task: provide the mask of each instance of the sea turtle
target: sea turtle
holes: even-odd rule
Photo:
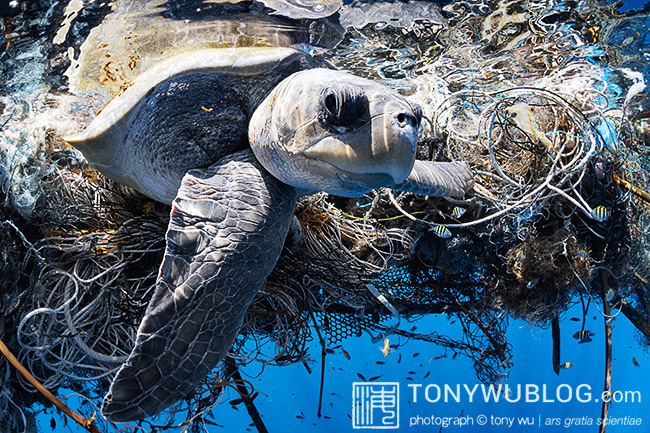
[[[103,174],[152,198],[172,205],[166,248],[155,291],[140,326],[133,351],[117,373],[101,409],[109,421],[139,420],[156,414],[185,396],[225,357],[240,328],[249,304],[275,265],[289,229],[297,196],[319,191],[354,198],[382,186],[432,195],[462,197],[473,186],[473,176],[466,164],[414,161],[421,116],[420,107],[378,83],[328,68],[306,53],[290,48],[233,49],[189,51],[162,62],[137,77],[134,83],[106,106],[82,133],[66,138]]]

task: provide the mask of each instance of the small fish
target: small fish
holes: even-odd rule
[[[416,375],[418,373],[414,371],[409,371],[408,374],[412,375]]]
[[[367,382],[367,380],[361,373],[357,373],[357,375],[362,381]]]
[[[458,219],[462,217],[465,214],[466,210],[466,209],[458,206],[453,208],[451,215],[453,218]]]
[[[446,227],[442,225],[435,225],[432,230],[438,236],[442,238],[448,238],[452,236],[452,234],[450,230]]]
[[[591,218],[597,221],[601,222],[606,220],[610,217],[611,213],[609,209],[604,206],[600,205],[595,208],[591,211]]]
[[[584,329],[573,334],[573,338],[575,338],[580,344],[585,343],[589,343],[591,340],[592,342],[591,337],[592,337],[597,334],[594,332],[588,331]]]
[[[560,365],[559,368],[562,369],[567,369],[572,367],[574,365],[570,362],[566,362],[566,363]]]
[[[350,354],[344,349],[342,348],[341,350],[344,356],[347,360],[350,360],[351,358]]]
[[[431,373],[431,371],[429,371],[424,375],[424,379],[428,378]]]
[[[577,251],[577,255],[581,258],[587,258],[588,254],[588,252],[584,249],[580,249]]]
[[[526,260],[525,259],[526,257],[524,253],[522,252],[521,252],[517,255],[517,259],[520,261]]]
[[[607,402],[609,405],[611,407],[613,403],[612,398],[616,392],[606,391],[602,393],[602,401]]]
[[[387,364],[383,361],[376,361],[376,364],[381,365]]]
[[[537,285],[538,279],[534,279],[534,280],[528,282],[527,284],[527,288],[530,289],[531,289]]]
[[[412,355],[414,359],[415,358],[418,357],[420,354],[420,352],[417,352]]]
[[[382,377],[383,375],[383,374],[381,375],[372,377],[367,380],[370,382],[371,382],[376,380]]]
[[[384,346],[382,352],[383,352],[383,356],[386,357],[390,354],[390,347],[388,338],[385,338],[384,341]]]
[[[302,411],[300,415],[296,415],[296,418],[303,420],[305,419],[303,412]]]
[[[632,359],[633,364],[635,367],[639,367],[639,364],[636,358],[636,357],[633,356]]]
[[[576,322],[581,320],[580,318],[576,317],[572,317],[568,320],[572,321],[576,321]]]
[[[581,330],[573,334],[573,338],[580,340],[583,340],[596,335],[594,334],[596,333],[586,330]]]

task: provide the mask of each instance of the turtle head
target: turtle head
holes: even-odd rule
[[[374,188],[399,184],[408,176],[413,166],[422,112],[419,106],[408,101],[394,91],[371,81],[342,72],[328,69],[311,69],[293,74],[281,82],[267,97],[253,114],[249,127],[250,144],[257,158],[268,171],[280,180],[308,193],[322,191],[341,196],[353,197],[362,195]]]

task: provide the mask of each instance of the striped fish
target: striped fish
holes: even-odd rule
[[[451,215],[453,218],[458,219],[463,216],[466,211],[466,209],[457,206],[453,208]]]
[[[447,238],[451,237],[452,234],[450,230],[446,227],[442,225],[435,225],[432,230],[438,236],[442,238]]]
[[[600,205],[602,206],[598,206],[591,211],[591,218],[597,221],[601,222],[606,220],[610,217],[611,213],[611,212],[607,207]]]
[[[573,338],[579,340],[579,343],[583,343],[592,341],[590,337],[595,336],[595,333],[587,330],[581,330],[573,334]]]

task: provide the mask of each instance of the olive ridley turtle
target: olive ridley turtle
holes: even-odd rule
[[[132,353],[120,368],[103,403],[102,412],[110,422],[137,420],[153,416],[185,396],[226,356],[242,324],[247,308],[277,262],[290,226],[297,196],[322,191],[344,197],[358,197],[380,186],[429,195],[462,197],[473,187],[473,176],[465,163],[415,161],[415,155],[422,108],[380,84],[340,71],[329,69],[308,54],[289,48],[239,48],[190,51],[161,62],[137,77],[131,86],[109,103],[82,133],[67,138],[101,173],[152,198],[171,205],[171,217],[166,235],[167,245],[156,283],[157,287],[141,323]]]

